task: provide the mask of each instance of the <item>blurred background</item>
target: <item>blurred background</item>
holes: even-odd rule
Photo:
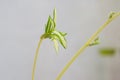
[[[31,80],[32,68],[35,52],[41,34],[44,33],[44,27],[48,17],[48,15],[52,15],[52,12],[55,7],[57,10],[57,29],[64,32],[68,32],[66,37],[68,45],[67,49],[65,51],[61,46],[58,55],[56,53],[53,46],[53,42],[52,41],[47,39],[43,41],[37,63],[37,67],[35,76],[35,80],[55,80],[58,74],[63,68],[70,59],[75,53],[89,38],[104,22],[108,19],[109,13],[114,11],[116,12],[120,11],[120,0],[0,0],[0,80]],[[99,36],[100,40],[100,45],[89,47],[83,52],[71,66],[64,75],[61,80],[120,80],[120,31],[119,33],[120,27],[120,17],[116,19],[108,26],[108,27],[103,30]],[[105,56],[100,54],[100,50],[105,48],[109,48],[114,50],[114,55],[109,55],[109,54]]]

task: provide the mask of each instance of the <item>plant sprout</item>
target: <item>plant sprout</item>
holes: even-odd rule
[[[60,80],[63,75],[72,64],[78,57],[87,47],[92,46],[98,44],[99,44],[99,37],[98,36],[101,31],[111,22],[116,18],[119,16],[120,16],[120,12],[112,12],[109,16],[108,20],[94,33],[82,47],[76,52],[70,60],[65,66],[61,72],[59,74],[56,79],[56,80]]]
[[[51,39],[54,43],[54,46],[57,53],[59,49],[58,42],[65,48],[68,47],[66,45],[66,41],[65,37],[66,33],[61,32],[57,30],[56,29],[56,9],[54,9],[53,14],[53,19],[50,15],[48,18],[47,24],[45,26],[45,33],[42,35],[41,35],[38,45],[38,47],[37,47],[35,56],[34,61],[32,73],[32,80],[34,80],[35,75],[36,65],[38,55],[40,46],[43,40],[47,38]]]
[[[98,37],[94,39],[95,40],[88,45],[90,46],[98,45],[100,43],[99,38],[100,37]]]

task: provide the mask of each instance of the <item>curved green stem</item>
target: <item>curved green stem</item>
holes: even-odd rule
[[[41,38],[39,41],[38,46],[36,50],[35,56],[34,59],[33,67],[32,72],[32,80],[34,80],[36,67],[37,58],[38,58],[39,49],[44,38]]]
[[[82,47],[78,50],[70,60],[59,74],[56,79],[56,80],[60,80],[63,75],[67,70],[70,66],[77,58],[88,46],[98,35],[110,22],[120,15],[119,11],[118,13],[115,13],[115,15],[111,15],[111,17],[98,29],[89,39]]]

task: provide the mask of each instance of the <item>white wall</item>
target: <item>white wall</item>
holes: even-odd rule
[[[39,58],[37,64],[36,76],[35,80],[55,80],[56,77],[61,70],[74,54],[101,25],[107,20],[108,16],[108,14],[112,11],[120,11],[120,0],[0,0],[0,80],[31,80],[32,66],[35,52],[40,35],[44,32],[44,24],[46,23],[48,15],[52,14],[52,10],[56,7],[57,11],[57,29],[61,31],[66,32],[68,33],[67,37],[68,47],[66,50],[60,47],[60,50],[58,55],[57,56],[53,47],[53,43],[49,40],[45,40],[41,46]],[[81,55],[71,66],[62,78],[62,80],[119,80],[120,78],[120,58],[119,52],[120,47],[119,42],[120,44],[120,35],[119,31],[120,27],[120,17],[114,21],[100,34],[101,44],[95,47],[91,47],[86,49]],[[115,47],[118,51],[116,56],[111,58],[104,58],[98,55],[98,49],[106,46]]]

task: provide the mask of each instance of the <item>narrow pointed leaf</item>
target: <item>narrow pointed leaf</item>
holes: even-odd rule
[[[94,42],[95,41],[99,41],[99,37],[95,38]]]
[[[54,39],[54,41],[53,39],[55,49],[58,54],[59,47],[58,44],[58,41]]]
[[[55,30],[55,25],[53,19],[50,17],[51,29],[50,30],[51,32]]]
[[[95,42],[88,45],[91,46],[98,45],[99,43],[100,42]]]
[[[68,33],[59,32],[62,36],[66,36],[67,34]]]
[[[99,41],[99,37],[98,37],[96,38],[95,39],[91,44],[90,42],[89,46],[99,45],[97,44],[101,43]]]
[[[66,42],[66,38],[65,40],[64,36],[62,36],[59,32],[55,31],[53,32],[55,36],[56,36],[63,47],[66,48],[67,47]]]
[[[50,29],[51,25],[50,19],[50,15],[48,18],[47,24],[45,28],[45,32],[48,33]]]
[[[110,12],[109,19],[113,17],[115,13],[116,12],[112,12],[111,14]]]
[[[54,9],[53,14],[53,19],[56,24],[56,9]]]

